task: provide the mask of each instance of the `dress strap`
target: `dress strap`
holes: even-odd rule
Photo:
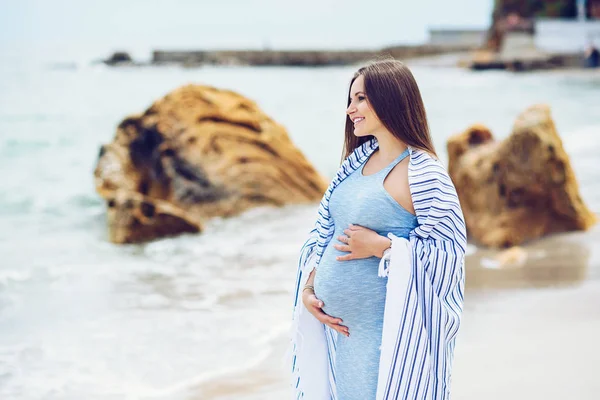
[[[383,169],[389,171],[393,168],[410,154],[408,147],[404,152],[403,152],[393,161],[386,167]]]

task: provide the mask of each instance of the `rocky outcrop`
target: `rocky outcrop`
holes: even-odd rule
[[[176,90],[156,102],[142,114],[127,118],[120,123],[113,142],[102,147],[95,172],[96,190],[107,202],[110,240],[117,243],[131,243],[179,233],[200,231],[204,220],[219,216],[229,217],[256,206],[311,202],[319,200],[326,189],[326,183],[290,140],[284,128],[262,112],[254,102],[233,92],[205,86],[189,85]]]
[[[449,157],[449,173],[455,184],[462,206],[470,238],[484,245],[496,247],[510,247],[551,233],[587,229],[595,223],[595,216],[582,201],[574,173],[551,116],[549,106],[537,105],[527,109],[516,119],[511,136],[502,141],[495,141],[489,129],[481,125],[474,125],[464,132],[449,139],[447,146]]]
[[[115,52],[108,58],[102,61],[106,64],[110,66],[123,65],[128,65],[133,63],[133,61],[129,53],[125,52]]]

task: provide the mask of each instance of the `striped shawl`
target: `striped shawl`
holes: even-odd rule
[[[419,400],[423,399],[448,400],[454,347],[462,311],[464,282],[464,258],[467,240],[464,220],[456,190],[444,167],[426,152],[411,148],[408,173],[411,196],[419,224],[410,234],[408,240],[392,237],[392,251],[387,271],[394,268],[407,274],[405,282],[398,288],[388,282],[377,399]],[[296,281],[291,345],[292,383],[295,399],[318,400],[337,400],[335,384],[335,345],[337,333],[319,322],[305,309],[301,301],[302,289],[312,269],[318,266],[321,257],[334,232],[334,225],[329,212],[329,200],[333,191],[344,179],[361,166],[379,145],[374,138],[355,150],[343,163],[327,190],[320,204],[316,223],[301,251]],[[394,309],[387,304],[394,301],[401,303]]]

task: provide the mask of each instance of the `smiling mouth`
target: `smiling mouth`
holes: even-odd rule
[[[354,126],[358,125],[359,123],[364,121],[364,118],[363,118],[359,120],[355,122],[354,121]]]

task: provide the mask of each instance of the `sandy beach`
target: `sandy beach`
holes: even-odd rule
[[[454,399],[465,400],[543,399],[550,400],[568,399],[591,400],[600,397],[600,381],[597,376],[597,363],[600,358],[600,346],[597,342],[600,331],[600,229],[597,225],[592,231],[557,235],[539,240],[523,247],[502,251],[472,249],[467,261],[467,289],[462,326],[456,347],[452,394]],[[243,374],[233,374],[195,388],[190,400],[278,400],[291,398],[287,380],[287,366],[283,362],[288,338],[283,335],[277,338],[274,350],[261,364]],[[289,307],[286,303],[276,307]]]

